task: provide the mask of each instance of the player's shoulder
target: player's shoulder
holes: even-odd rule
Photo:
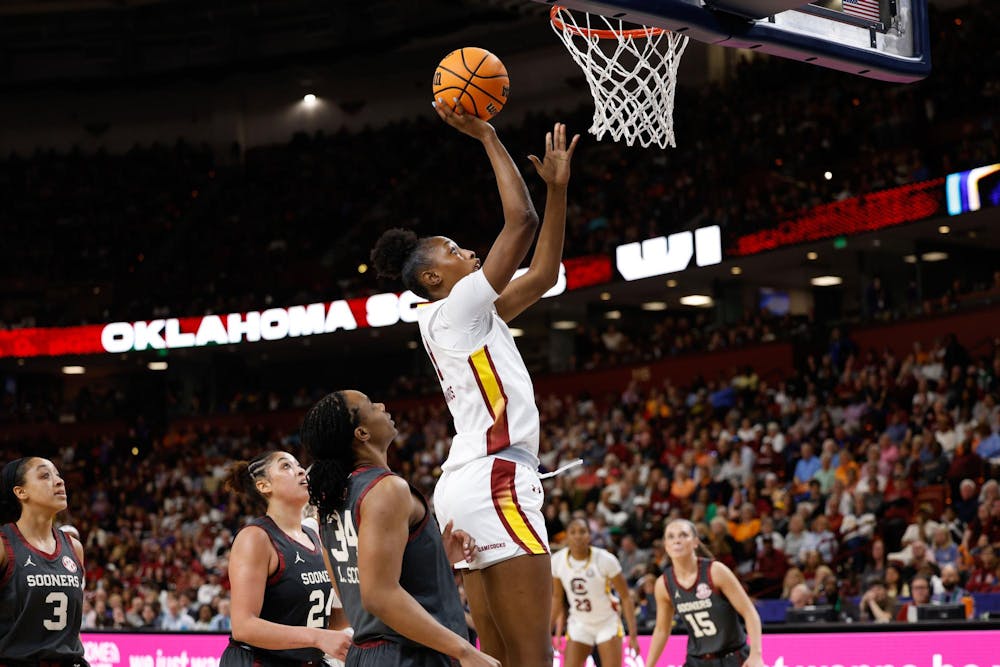
[[[551,562],[553,571],[560,570],[565,566],[569,547],[565,547],[553,552],[551,556]]]
[[[604,548],[596,547],[592,547],[593,559],[606,574],[609,570],[613,574],[621,569],[620,563],[617,557],[612,553]]]

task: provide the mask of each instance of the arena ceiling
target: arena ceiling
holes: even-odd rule
[[[390,53],[416,42],[462,36],[467,39],[509,31],[511,48],[529,48],[541,39],[550,40],[544,6],[524,0],[186,0],[6,0],[0,4],[0,86],[62,82],[92,82],[197,73],[224,75],[233,71],[287,66],[302,62],[331,61],[359,52]]]

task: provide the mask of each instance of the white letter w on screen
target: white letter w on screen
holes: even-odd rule
[[[696,256],[696,264],[701,267],[720,263],[722,258],[721,239],[721,231],[718,225],[699,229],[693,233],[687,231],[618,246],[616,250],[616,259],[617,269],[625,279],[629,281],[683,271],[689,264],[692,256]]]

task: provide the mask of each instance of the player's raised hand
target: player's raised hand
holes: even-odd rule
[[[541,178],[549,185],[565,186],[569,182],[570,172],[570,162],[580,137],[580,134],[574,135],[567,147],[566,126],[562,123],[556,123],[552,131],[546,134],[545,157],[541,160],[535,155],[528,155]]]
[[[432,104],[440,118],[445,122],[461,132],[479,140],[483,140],[495,132],[493,126],[474,115],[466,112],[456,97],[449,103],[443,97],[438,97]]]

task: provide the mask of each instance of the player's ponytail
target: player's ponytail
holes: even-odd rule
[[[260,491],[257,486],[257,480],[266,477],[266,470],[271,461],[279,452],[275,451],[269,451],[256,457],[249,461],[237,461],[229,466],[224,481],[224,488],[228,491],[238,494],[251,504],[255,511],[263,513],[267,508],[268,500]]]
[[[326,522],[332,514],[346,508],[348,479],[356,464],[356,456],[354,452],[354,431],[357,424],[357,413],[349,408],[342,391],[337,391],[326,396],[310,409],[304,418],[300,433],[302,443],[313,460],[308,479],[310,502],[317,507],[320,523]]]
[[[399,228],[392,228],[383,233],[376,243],[370,254],[371,261],[379,276],[391,279],[401,279],[404,286],[422,298],[429,299],[430,295],[419,278],[421,272],[429,268],[430,262],[421,239],[412,231]]]
[[[14,487],[24,485],[27,465],[32,457],[22,457],[9,462],[4,466],[0,475],[0,525],[17,521],[21,514],[21,502],[14,494]]]

